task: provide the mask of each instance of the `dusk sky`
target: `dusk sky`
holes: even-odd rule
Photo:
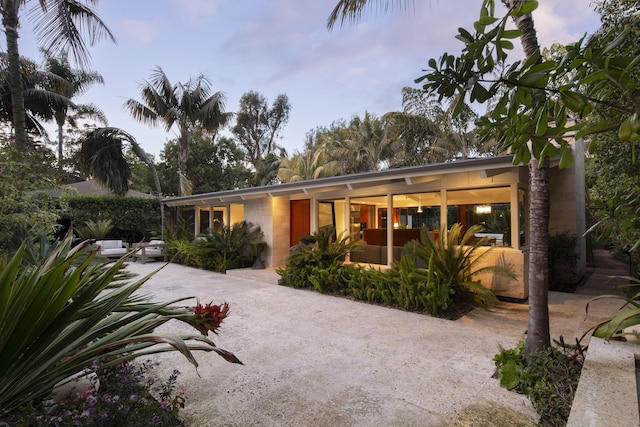
[[[91,68],[104,76],[105,86],[95,85],[78,102],[93,102],[107,114],[109,125],[121,128],[132,134],[145,150],[157,156],[167,140],[177,137],[174,132],[167,133],[162,127],[152,128],[135,121],[121,105],[129,98],[140,100],[140,83],[149,78],[154,68],[161,66],[172,83],[183,82],[202,73],[210,78],[213,90],[226,93],[226,111],[237,112],[240,97],[251,89],[263,94],[271,103],[278,94],[287,94],[292,106],[291,116],[279,143],[286,147],[289,155],[302,149],[305,133],[319,126],[329,126],[332,121],[370,112],[378,116],[390,111],[401,110],[401,89],[405,86],[416,86],[412,81],[421,76],[429,58],[460,51],[462,43],[455,39],[458,27],[471,28],[478,15],[482,0],[416,0],[408,9],[398,8],[385,12],[370,7],[359,22],[327,30],[326,21],[337,0],[104,0],[98,4],[97,11],[117,38],[117,45],[105,40],[91,48]],[[548,46],[554,42],[567,43],[578,40],[585,32],[592,33],[599,25],[599,18],[593,11],[590,0],[541,0],[534,17],[541,45]],[[20,45],[22,55],[41,62],[27,15],[23,11]],[[518,43],[514,52],[521,55]],[[27,2],[28,7],[38,2]]]

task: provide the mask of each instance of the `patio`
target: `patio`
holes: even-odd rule
[[[236,270],[224,275],[169,263],[141,288],[161,301],[183,296],[196,296],[204,303],[229,301],[232,310],[214,341],[222,348],[231,351],[244,362],[244,366],[229,364],[215,354],[201,353],[195,355],[200,364],[198,372],[178,353],[156,356],[162,363],[158,371],[168,374],[175,368],[180,369],[179,387],[186,390],[187,402],[182,414],[191,426],[210,425],[314,426],[333,425],[366,426],[370,425],[439,426],[474,425],[464,422],[479,415],[478,406],[485,408],[492,423],[483,425],[533,425],[535,412],[526,398],[503,389],[495,378],[492,358],[500,346],[513,347],[523,336],[527,321],[527,305],[501,302],[492,312],[476,310],[455,322],[276,285],[277,275],[271,270]],[[570,343],[595,322],[617,311],[620,305],[616,300],[595,303],[585,319],[584,310],[588,295],[552,293],[550,306],[552,337],[562,335]],[[129,271],[144,275],[164,265],[157,263],[129,263]],[[187,332],[189,327],[178,323],[168,325],[169,330]],[[505,424],[500,424],[498,414],[508,417]]]

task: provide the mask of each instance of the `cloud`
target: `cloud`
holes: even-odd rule
[[[216,15],[221,4],[227,0],[172,0],[173,4],[188,21],[197,23],[205,21]]]
[[[153,43],[160,35],[163,24],[160,19],[154,19],[152,20],[122,20],[117,24],[121,31],[123,32],[126,39],[131,40],[137,43],[147,45]]]

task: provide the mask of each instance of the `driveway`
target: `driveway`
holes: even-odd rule
[[[165,378],[175,367],[181,371],[178,384],[186,391],[187,402],[182,414],[190,426],[222,425],[229,426],[468,426],[531,425],[537,417],[526,397],[504,390],[493,376],[495,368],[492,359],[501,347],[512,348],[522,338],[527,326],[527,305],[501,302],[491,312],[477,309],[460,319],[452,321],[276,285],[277,275],[271,270],[237,270],[225,275],[168,263],[141,288],[160,302],[187,295],[198,297],[202,303],[230,302],[231,313],[213,339],[219,347],[233,352],[245,365],[229,364],[213,353],[196,353],[200,366],[196,371],[181,355],[172,353],[156,356],[161,363],[159,371]],[[612,301],[596,302],[585,317],[586,295],[551,292],[550,303],[552,337],[564,336],[571,343],[598,320],[617,312],[620,303]],[[163,265],[156,263],[129,263],[128,271],[144,275]],[[173,332],[193,332],[187,325],[177,322],[164,328]]]

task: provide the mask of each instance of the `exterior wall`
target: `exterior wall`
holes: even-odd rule
[[[260,226],[262,231],[264,234],[263,240],[268,243],[268,249],[263,252],[262,256],[265,266],[271,266],[273,232],[272,211],[271,198],[262,198],[245,201],[244,210],[244,220],[255,225]]]
[[[528,261],[529,255],[527,250],[519,250],[511,248],[501,247],[479,247],[476,252],[483,257],[474,268],[481,268],[485,266],[509,266],[516,277],[515,279],[491,273],[482,274],[477,277],[484,286],[494,291],[499,296],[519,300],[525,300],[529,296],[528,281]]]
[[[266,265],[270,267],[275,267],[284,266],[286,262],[286,258],[289,254],[290,242],[290,201],[288,196],[271,197],[272,211],[272,227],[273,233],[271,236],[271,240],[267,240],[265,235],[265,240],[270,243],[268,263],[265,258]]]
[[[577,278],[582,278],[586,271],[586,239],[582,237],[586,229],[586,186],[584,178],[584,153],[582,140],[575,142],[574,159],[574,166],[568,169],[552,168],[550,172],[550,207],[549,232],[551,236],[565,232],[578,237],[576,251],[579,257],[576,270]]]

